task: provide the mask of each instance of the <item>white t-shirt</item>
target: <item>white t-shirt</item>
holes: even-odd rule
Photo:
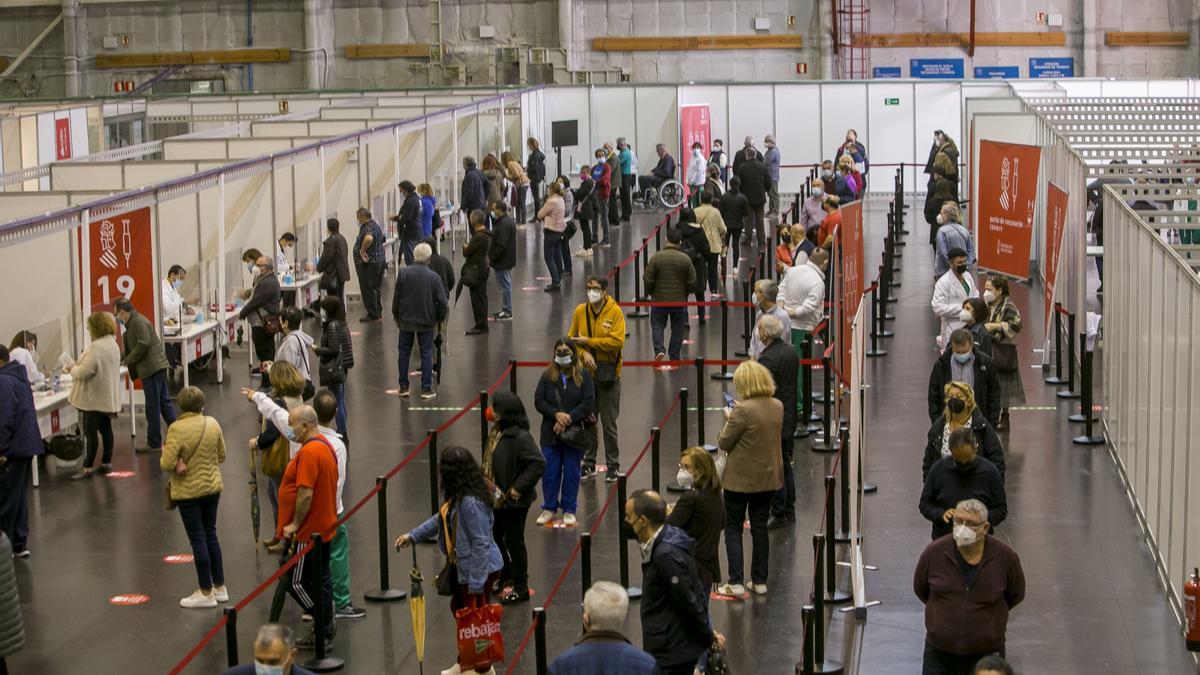
[[[347,451],[343,440],[336,430],[325,426],[321,426],[317,428],[333,448],[336,459],[338,471],[337,490],[337,514],[340,515],[344,512],[343,493],[347,469]]]
[[[21,347],[17,347],[10,351],[10,360],[21,364],[25,367],[30,384],[35,384],[45,379],[45,375],[41,373],[38,368],[35,356],[28,349]]]

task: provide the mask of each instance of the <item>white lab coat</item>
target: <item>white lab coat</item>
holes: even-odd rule
[[[969,287],[969,292],[965,291],[962,284],[952,271],[947,271],[936,281],[931,302],[933,312],[941,321],[941,348],[948,344],[950,335],[953,331],[966,326],[965,322],[961,320],[960,315],[963,309],[963,302],[969,298],[980,297],[974,278],[969,272],[963,276]]]
[[[819,268],[810,262],[788,268],[780,287],[778,302],[790,318],[791,329],[812,332],[822,319],[824,315],[825,285],[825,276]]]
[[[163,279],[161,283],[161,293],[163,308],[163,319],[174,319],[178,320],[185,303],[183,298],[179,293],[167,279]]]
[[[688,164],[686,180],[689,186],[699,187],[704,185],[706,176],[707,163],[700,150],[693,150]]]
[[[275,272],[278,274],[282,274],[286,272],[290,264],[290,262],[287,256],[277,241],[277,250],[275,258]]]
[[[22,347],[18,347],[10,350],[10,360],[19,363],[26,368],[28,381],[31,385],[36,384],[45,379],[45,375],[38,369],[36,359],[30,351]]]

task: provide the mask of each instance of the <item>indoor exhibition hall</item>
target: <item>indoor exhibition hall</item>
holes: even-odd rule
[[[1200,428],[1200,0],[629,0],[0,0],[0,675],[100,673],[506,675],[1200,675]]]

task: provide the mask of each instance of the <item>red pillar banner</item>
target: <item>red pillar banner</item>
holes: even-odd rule
[[[1012,277],[1022,279],[1028,278],[1041,147],[981,140],[979,146],[977,192],[977,246],[979,266]]]
[[[111,311],[112,304],[121,297],[128,298],[139,312],[151,320],[153,325],[159,325],[154,289],[155,282],[150,207],[111,215],[90,222],[87,235],[89,239],[90,303],[93,309]]]
[[[841,357],[839,370],[844,376],[849,377],[849,370],[853,321],[862,298],[864,286],[864,266],[862,204],[860,200],[840,207],[841,225],[838,229],[837,243],[840,257],[839,282],[837,287],[840,291],[840,330],[837,338]]]
[[[687,170],[691,157],[691,148],[694,143],[700,143],[703,152],[707,158],[707,149],[711,147],[711,122],[709,104],[704,104],[680,106],[680,128],[681,132],[680,161],[681,173],[679,177],[686,191],[688,187],[686,183]]]
[[[56,160],[60,160],[71,159],[72,153],[70,119],[68,118],[54,119],[55,147]]]
[[[1050,321],[1054,298],[1054,294],[1067,212],[1069,194],[1052,182],[1048,182],[1046,206],[1045,231],[1046,237],[1045,246],[1046,256],[1045,260],[1044,297],[1044,325],[1048,334],[1051,326]]]

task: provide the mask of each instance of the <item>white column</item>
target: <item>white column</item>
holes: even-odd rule
[[[218,210],[217,233],[217,319],[218,325],[217,332],[214,336],[214,349],[217,361],[217,381],[222,383],[224,371],[221,345],[228,338],[226,325],[227,313],[225,275],[226,235],[225,190],[225,176],[222,172],[218,177],[218,195],[217,202]],[[272,187],[274,177],[272,172],[271,177]],[[220,338],[215,337],[219,334]]]
[[[90,300],[94,283],[91,277],[90,242],[90,232],[89,228],[90,216],[90,209],[84,209],[80,214],[80,221],[81,243],[79,251],[80,259],[81,278],[80,287],[82,291],[79,300],[80,306],[81,338],[78,344],[81,352],[90,342],[90,337],[86,327],[86,321],[91,312],[91,304]]]
[[[80,60],[86,56],[86,21],[80,12],[79,0],[62,0],[63,34],[64,95],[68,97],[77,97],[82,95],[80,68]]]
[[[507,148],[506,143],[506,125],[505,102],[505,98],[502,96],[500,100],[500,110],[499,149],[497,154],[498,158]]]

